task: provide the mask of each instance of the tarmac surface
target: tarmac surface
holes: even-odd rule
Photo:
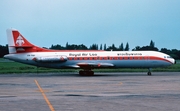
[[[152,76],[148,76],[144,73],[98,73],[94,76],[84,77],[78,75],[74,73],[64,73],[56,74],[58,73],[34,74],[0,74],[0,111],[64,111],[180,111],[180,72],[153,72]]]

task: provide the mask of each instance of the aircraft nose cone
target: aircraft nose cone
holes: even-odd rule
[[[174,59],[172,59],[172,63],[175,64],[176,64],[176,60]]]

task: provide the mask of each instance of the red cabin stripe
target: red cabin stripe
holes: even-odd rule
[[[171,63],[172,63],[172,62],[164,58],[162,58],[154,56],[134,56],[136,57],[130,56],[132,57],[125,56],[121,57],[123,56],[119,57],[121,56],[111,56],[107,57],[106,55],[106,57],[102,56],[97,56],[99,57],[68,57],[69,60],[156,60],[165,61]]]

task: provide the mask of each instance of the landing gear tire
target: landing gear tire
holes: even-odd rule
[[[150,76],[151,76],[151,68],[148,68],[148,72],[147,75]]]
[[[94,74],[94,72],[90,70],[85,71],[81,70],[80,72],[79,70],[79,75],[82,76],[93,76]]]
[[[147,75],[150,76],[151,76],[151,72],[148,72]]]

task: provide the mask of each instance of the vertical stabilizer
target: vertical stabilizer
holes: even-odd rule
[[[14,29],[8,29],[6,30],[7,34],[8,45],[9,53],[16,53],[16,48],[14,47],[15,45],[13,36],[12,31],[12,30],[16,30]]]
[[[14,29],[7,29],[6,33],[7,32],[8,45],[9,51],[10,54],[15,53],[31,52],[37,52],[47,50],[36,46],[32,44],[22,36],[18,30]]]

